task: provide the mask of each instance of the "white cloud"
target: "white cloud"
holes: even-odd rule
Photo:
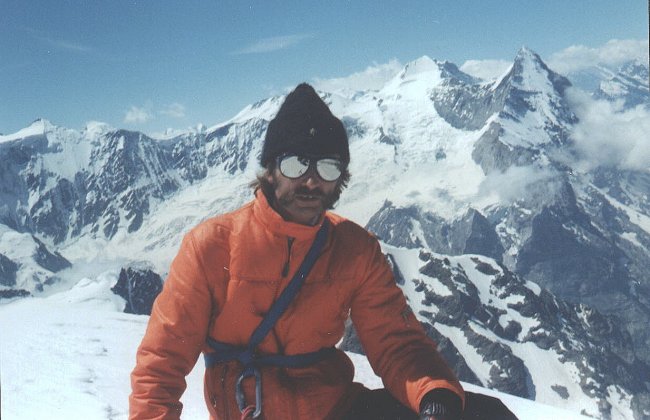
[[[514,202],[529,195],[532,192],[531,185],[535,184],[535,190],[539,192],[540,189],[548,190],[551,194],[557,190],[558,186],[553,182],[554,176],[551,170],[530,166],[512,166],[504,172],[496,171],[491,171],[481,183],[478,190],[478,197],[488,197],[494,195],[498,196],[500,202]]]
[[[36,39],[53,47],[60,50],[64,50],[79,53],[87,53],[92,51],[93,49],[86,45],[76,42],[52,37],[46,34],[42,31],[29,27],[24,27],[23,30],[28,33]]]
[[[589,169],[600,166],[610,166],[634,170],[650,170],[650,143],[647,139],[650,132],[650,110],[641,106],[632,109],[624,110],[621,102],[611,102],[603,100],[595,100],[585,93],[575,89],[568,89],[567,97],[579,119],[578,123],[575,127],[572,135],[581,158],[581,169]]]
[[[157,109],[151,101],[147,101],[144,106],[132,106],[125,112],[124,123],[131,124],[143,124],[156,119],[156,115],[164,115],[164,116],[176,119],[181,119],[186,117],[186,111],[185,106],[177,102],[169,104],[161,109]]]
[[[314,36],[313,34],[294,34],[292,35],[280,36],[261,39],[237,51],[232,53],[238,55],[247,54],[267,53],[288,48]]]
[[[499,60],[466,60],[459,69],[464,72],[478,78],[488,81],[497,79],[505,73],[511,67],[512,63],[511,61]]]
[[[56,39],[41,37],[41,40],[58,49],[63,50],[81,53],[91,52],[92,48],[82,44],[59,39]]]
[[[135,124],[148,122],[154,118],[153,114],[151,111],[151,106],[145,104],[145,107],[140,107],[132,106],[125,114],[124,123],[131,124]]]
[[[350,76],[339,78],[326,79],[314,78],[314,88],[324,91],[330,92],[344,90],[351,90],[355,91],[364,90],[377,90],[383,87],[387,82],[398,74],[402,70],[403,66],[397,59],[391,59],[388,63],[380,64],[375,64],[360,72],[354,73]]]
[[[183,118],[186,116],[185,111],[185,106],[179,103],[172,103],[165,108],[159,112],[160,114],[174,118]]]
[[[553,54],[547,61],[550,67],[559,72],[565,74],[587,68],[598,64],[615,68],[628,61],[636,59],[647,62],[649,45],[648,40],[620,40],[612,39],[605,44],[596,48],[592,48],[582,45],[575,45]]]

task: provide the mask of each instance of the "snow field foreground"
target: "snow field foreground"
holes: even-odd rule
[[[58,292],[49,296],[26,298],[0,304],[0,372],[2,396],[2,419],[6,420],[43,418],[56,419],[128,419],[129,375],[135,364],[135,352],[145,331],[148,317],[121,313],[125,302],[109,290],[117,282],[117,272],[108,271],[93,279],[85,278],[76,283],[70,290]],[[467,384],[462,384],[467,390],[497,396],[522,420],[545,419],[580,419],[585,417],[567,411]],[[188,387],[183,397],[184,408],[182,419],[207,419],[208,415],[203,398],[202,383],[203,365],[200,359],[187,379]],[[375,376],[365,357],[357,354],[349,354],[356,367],[355,379],[370,388],[382,387],[381,380]]]

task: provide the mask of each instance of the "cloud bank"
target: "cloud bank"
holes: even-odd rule
[[[631,60],[639,60],[648,63],[648,50],[649,46],[648,39],[644,40],[622,40],[612,39],[602,46],[595,48],[587,47],[583,45],[575,45],[553,54],[546,62],[553,69],[563,74],[579,71],[597,65],[602,65],[615,68]]]
[[[153,119],[153,115],[148,109],[134,106],[130,106],[132,107],[125,113],[124,123],[131,124],[145,123]]]
[[[175,118],[185,118],[185,106],[179,103],[172,103],[160,111],[159,110],[160,114],[170,117]]]
[[[623,109],[622,102],[611,102],[603,100],[595,100],[585,93],[576,89],[568,89],[567,98],[570,102],[579,120],[572,134],[576,148],[582,159],[579,163],[584,171],[598,166],[613,167],[631,170],[650,170],[650,142],[647,137],[650,132],[650,109],[641,105],[631,109]]]
[[[374,64],[361,71],[346,77],[327,79],[315,78],[312,83],[316,89],[329,92],[340,91],[345,91],[376,90],[381,89],[387,82],[398,74],[402,70],[403,66],[397,59],[391,59],[389,62],[381,64]]]
[[[532,166],[514,166],[509,168],[504,172],[494,171],[488,174],[478,187],[477,198],[483,198],[493,196],[497,196],[500,202],[513,203],[522,198],[530,195],[533,188],[538,193],[543,190],[551,194],[558,190],[558,185],[554,182],[555,178],[555,174],[549,169]]]
[[[170,104],[156,111],[152,102],[148,101],[143,107],[136,106],[132,106],[125,112],[125,116],[123,122],[129,124],[143,124],[156,119],[156,115],[160,115],[171,118],[178,119],[182,119],[186,117],[186,110],[184,105],[176,102]]]

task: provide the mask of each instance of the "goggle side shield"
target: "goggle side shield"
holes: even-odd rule
[[[318,175],[322,180],[330,182],[338,180],[342,173],[342,164],[340,160],[333,158],[328,158],[312,159],[303,157],[296,155],[283,155],[278,158],[278,166],[281,172],[285,177],[294,179],[299,178],[305,174],[313,164]]]

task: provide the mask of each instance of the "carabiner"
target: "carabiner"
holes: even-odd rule
[[[255,376],[255,410],[252,417],[255,418],[259,417],[262,411],[262,393],[261,374],[258,368],[254,366],[248,366],[239,377],[236,383],[236,392],[235,396],[239,408],[242,413],[246,410],[247,406],[244,393],[242,387],[242,383],[244,379],[251,376]]]

